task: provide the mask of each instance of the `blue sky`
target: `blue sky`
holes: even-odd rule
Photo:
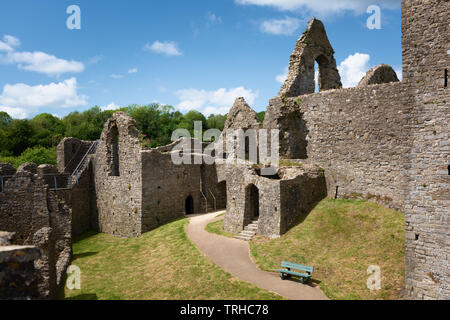
[[[244,96],[256,111],[265,111],[269,99],[277,95],[289,62],[289,58],[299,36],[303,33],[309,19],[315,16],[323,21],[334,49],[344,86],[354,86],[368,69],[382,63],[390,64],[401,76],[401,23],[400,0],[371,1],[367,0],[208,0],[183,1],[103,0],[87,1],[41,0],[2,0],[0,4],[0,110],[6,111],[16,118],[30,118],[42,112],[63,116],[74,110],[83,111],[96,105],[106,108],[156,102],[172,105],[183,112],[193,109],[206,113],[226,113],[237,96]],[[366,12],[368,6],[373,4],[381,6],[381,30],[369,30],[365,22],[372,15]],[[70,5],[78,5],[81,11],[81,30],[68,30],[66,22],[70,15],[65,12]]]

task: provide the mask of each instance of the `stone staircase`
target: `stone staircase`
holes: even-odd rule
[[[258,220],[255,220],[247,226],[245,228],[242,232],[235,236],[234,238],[246,241],[250,241],[256,234],[258,229]]]

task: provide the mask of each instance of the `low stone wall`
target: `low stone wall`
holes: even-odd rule
[[[40,271],[34,267],[34,262],[41,258],[41,253],[39,249],[33,246],[19,246],[9,245],[7,246],[0,246],[0,299],[9,300],[24,300],[37,299],[41,298],[39,287],[40,277]]]

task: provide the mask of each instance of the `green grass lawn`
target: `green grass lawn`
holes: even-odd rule
[[[251,254],[260,268],[269,271],[279,268],[282,260],[314,266],[313,280],[320,282],[320,288],[330,299],[399,299],[400,290],[404,287],[405,251],[404,218],[403,214],[367,201],[325,199],[317,205],[304,222],[294,227],[286,234],[279,239],[271,240],[258,236],[251,241]],[[382,282],[380,291],[369,292],[366,283],[368,278],[367,269],[371,265],[376,265],[381,268]],[[218,234],[227,234],[222,230],[223,220],[207,225],[206,231]]]
[[[228,237],[234,237],[234,234],[227,232],[223,230],[223,219],[211,223],[206,226],[205,230],[211,233]]]
[[[145,300],[156,299],[161,300],[190,299],[281,299],[280,296],[258,288],[248,283],[241,281],[224,271],[202,256],[198,250],[187,237],[185,230],[188,220],[182,219],[168,224],[145,234],[139,238],[127,239],[121,239],[105,234],[87,234],[79,239],[75,240],[73,245],[74,259],[73,264],[81,268],[82,276],[81,290],[75,290],[71,291],[65,288],[65,299],[98,299],[102,300],[117,299],[141,299]]]

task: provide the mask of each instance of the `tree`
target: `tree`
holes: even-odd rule
[[[34,134],[32,141],[34,146],[40,146],[48,148],[57,145],[63,137],[65,132],[65,127],[63,122],[59,119],[48,113],[44,113],[38,115],[31,120],[31,125],[33,126]]]
[[[8,113],[1,111],[0,112],[0,129],[3,129],[9,126],[11,123],[13,119],[11,117]]]
[[[217,129],[221,131],[223,131],[224,127],[227,117],[227,115],[216,115],[212,114],[208,117],[207,124],[208,129]]]
[[[190,133],[193,138],[194,130],[194,126],[196,121],[202,122],[202,127],[203,131],[207,129],[207,121],[204,115],[199,112],[200,111],[192,110],[185,114],[184,117],[179,126],[179,128],[186,129],[190,132]]]
[[[32,146],[34,131],[31,125],[29,120],[13,120],[9,126],[6,132],[5,137],[5,143],[8,149],[14,156],[18,156],[24,151],[28,148]]]

